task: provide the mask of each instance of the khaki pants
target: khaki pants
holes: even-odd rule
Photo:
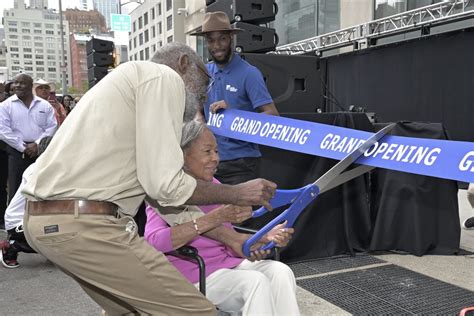
[[[25,235],[31,246],[76,280],[91,298],[97,302],[109,315],[137,314],[142,315],[216,315],[215,307],[170,264],[164,255],[156,250],[143,239],[137,235],[136,226],[132,218],[128,217],[117,218],[105,215],[56,215],[30,216],[25,212],[24,225]]]

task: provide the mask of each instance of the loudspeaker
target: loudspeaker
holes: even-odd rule
[[[241,22],[256,23],[256,24],[269,22],[275,20],[275,17],[278,11],[278,6],[274,0],[218,0],[211,3],[207,4],[206,12],[211,12],[222,11],[227,14],[231,22]]]
[[[263,53],[271,51],[274,51],[278,43],[278,37],[274,28],[268,28],[250,24],[241,22],[237,22],[232,25],[237,28],[243,29],[245,31],[237,33],[235,40],[235,48],[237,52],[259,52]]]
[[[114,49],[114,43],[111,41],[103,40],[95,38],[92,38],[92,39],[86,42],[86,51],[88,55],[92,53],[97,52],[101,53],[102,52],[107,52],[112,53]]]
[[[95,80],[97,82],[101,80],[103,78],[108,74],[108,67],[93,67],[88,69],[88,81],[91,82]]]
[[[107,53],[92,53],[87,56],[87,62],[88,68],[99,66],[112,66],[114,63],[113,57],[111,54]]]
[[[280,113],[314,113],[319,111],[323,111],[323,102],[321,94],[321,81],[319,65],[319,59],[317,56],[264,54],[242,53],[241,57],[248,62],[259,69],[263,75],[268,89],[272,97],[277,108]]]

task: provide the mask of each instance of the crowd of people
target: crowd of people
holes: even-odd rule
[[[267,259],[269,251],[257,250],[262,244],[273,240],[279,247],[287,246],[294,231],[281,223],[257,244],[248,258],[242,254],[242,245],[251,236],[234,231],[230,223],[239,223],[251,217],[253,206],[264,206],[271,210],[270,200],[275,192],[276,184],[258,177],[258,148],[250,144],[228,142],[218,143],[202,121],[208,112],[233,107],[274,115],[278,114],[260,72],[232,52],[231,38],[235,32],[224,13],[206,15],[201,35],[206,37],[215,68],[204,64],[200,56],[186,44],[172,43],[160,48],[148,62],[128,62],[119,66],[85,94],[77,105],[72,97],[56,98],[54,85],[42,79],[35,80],[26,74],[20,74],[4,86],[10,94],[0,105],[0,138],[3,142],[8,163],[8,207],[4,225],[8,232],[8,240],[0,242],[2,264],[9,269],[18,267],[18,252],[38,252],[70,275],[107,314],[174,314],[213,315],[219,309],[237,313],[299,314],[295,293],[296,283],[292,271],[283,263]],[[204,297],[197,289],[195,264],[174,259],[166,253],[187,244],[194,245],[201,251],[208,267],[206,273],[208,296]],[[218,73],[232,74],[222,80],[230,80],[239,94],[223,96],[220,85],[214,84]],[[139,235],[140,228],[133,217],[146,205],[145,238]],[[251,174],[227,180],[224,173],[246,172],[251,165]],[[231,280],[236,286],[221,291]],[[223,157],[223,165],[219,163],[218,150]],[[210,43],[216,36],[223,39]]]

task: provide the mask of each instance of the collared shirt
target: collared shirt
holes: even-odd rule
[[[138,61],[121,64],[85,94],[75,108],[61,126],[44,153],[38,158],[36,171],[22,193],[32,200],[84,199],[98,201],[109,201],[117,204],[124,213],[134,215],[146,195],[164,206],[179,206],[190,198],[196,188],[196,180],[182,171],[184,160],[180,145],[185,97],[184,82],[176,72],[166,66],[147,61]]]
[[[25,151],[25,143],[35,142],[38,144],[40,140],[44,137],[53,135],[57,127],[57,125],[52,106],[47,101],[35,96],[34,97],[29,108],[16,95],[12,95],[0,105],[0,139],[20,152]]]
[[[221,69],[214,63],[207,63],[207,70],[214,80],[208,94],[208,99],[204,106],[204,112],[207,121],[209,118],[209,108],[212,103],[223,100],[228,104],[229,108],[247,111],[255,112],[257,108],[273,102],[264,81],[261,73],[255,66],[251,65],[235,53],[230,62]],[[260,157],[261,155],[257,145],[250,143],[216,135],[219,153],[221,161],[231,160],[246,157]]]

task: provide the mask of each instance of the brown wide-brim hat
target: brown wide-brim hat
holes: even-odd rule
[[[202,30],[198,32],[192,33],[189,35],[196,36],[203,36],[208,33],[213,32],[229,32],[236,33],[244,30],[237,28],[233,28],[230,23],[228,16],[223,12],[218,11],[216,12],[212,12],[206,13],[203,22],[202,26]]]

